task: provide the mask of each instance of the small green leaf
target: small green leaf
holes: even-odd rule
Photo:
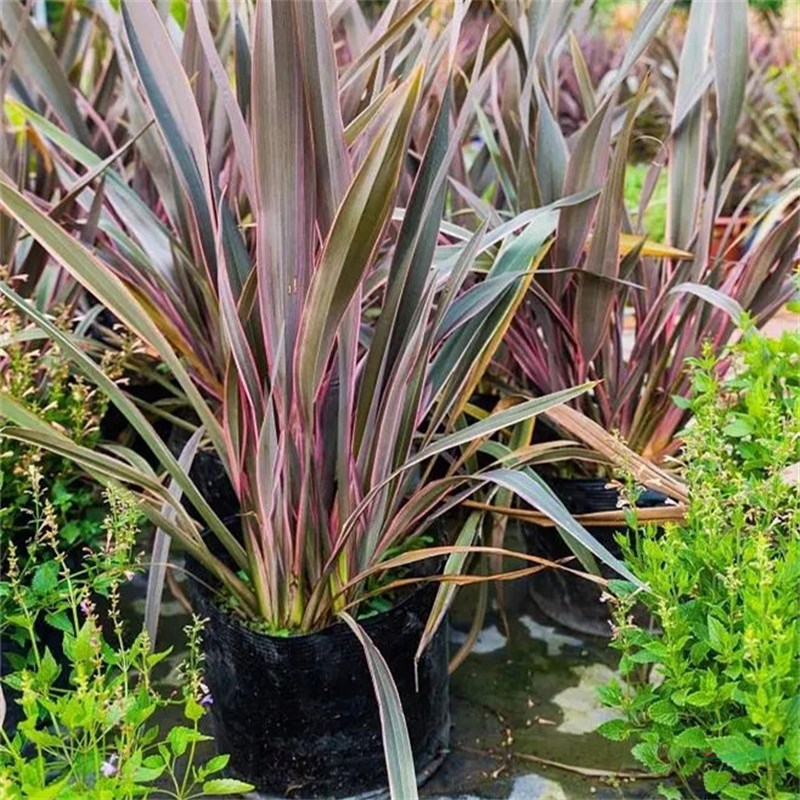
[[[633,663],[641,664],[646,663],[659,663],[661,660],[658,656],[648,649],[649,650],[640,650],[628,655],[628,659]]]
[[[669,771],[670,767],[661,761],[658,754],[658,745],[652,742],[641,742],[632,748],[631,752],[637,760],[638,760],[654,773],[661,774]]]
[[[613,741],[620,741],[626,739],[630,734],[630,727],[626,721],[619,719],[612,719],[601,724],[596,731],[606,738]]]
[[[726,647],[729,636],[728,632],[722,622],[710,615],[709,614],[707,623],[708,625],[709,641],[713,649],[718,652],[723,652],[727,649]]]
[[[80,537],[83,531],[81,525],[75,521],[71,521],[62,525],[59,531],[59,534],[62,540],[69,544],[74,544]]]
[[[764,796],[763,792],[763,788],[757,781],[746,784],[729,783],[723,790],[722,796],[729,800],[763,800]],[[796,794],[789,794],[781,793],[774,795],[777,800],[796,800]]]
[[[690,399],[686,398],[679,395],[672,395],[672,400],[675,406],[679,408],[684,410],[690,408],[691,404]]]
[[[35,572],[32,580],[31,587],[36,595],[43,597],[55,590],[58,584],[58,564],[54,561],[48,561],[38,567]]]
[[[708,742],[719,760],[736,771],[742,773],[749,772],[764,761],[765,757],[764,749],[742,734],[719,737]]]
[[[704,773],[703,778],[704,788],[709,792],[713,794],[717,794],[726,786],[730,783],[732,777],[729,772],[720,770],[711,770]]]
[[[664,784],[659,784],[657,791],[658,791],[659,795],[667,800],[682,800],[683,796],[678,788],[673,786],[668,786]]]
[[[73,625],[66,612],[62,610],[57,612],[46,614],[45,621],[50,625],[58,630],[68,633],[73,633]]]
[[[59,674],[60,669],[51,652],[48,646],[45,651],[42,657],[40,666],[37,672],[37,680],[41,688],[50,685]]]
[[[56,800],[62,796],[62,792],[66,790],[70,781],[70,777],[69,776],[63,780],[43,788],[37,788],[33,794],[28,796],[35,797],[35,800]]]
[[[699,690],[690,694],[686,698],[686,704],[702,707],[710,705],[715,702],[716,696],[714,692],[703,690]]]
[[[134,774],[134,780],[138,783],[144,783],[153,781],[158,779],[164,771],[167,766],[163,763],[158,766],[149,767],[142,765],[137,768]]]
[[[221,754],[212,758],[200,767],[198,775],[199,774],[201,780],[207,776],[220,771],[226,767],[230,757],[228,754]]]
[[[195,742],[202,741],[210,739],[211,737],[205,736],[195,729],[184,726],[176,726],[172,728],[167,736],[167,740],[175,756],[182,756],[190,743]]]
[[[637,590],[637,586],[629,581],[620,579],[612,579],[608,581],[608,588],[616,597],[625,597]]]
[[[618,707],[622,701],[622,690],[618,682],[613,682],[606,685],[599,686],[597,689],[597,694],[603,705],[614,707]]]
[[[794,726],[790,727],[786,735],[785,742],[785,760],[800,774],[800,727]]]
[[[725,435],[733,438],[743,438],[753,433],[751,423],[744,417],[739,417],[724,427],[723,432]]]
[[[187,719],[193,722],[196,722],[204,716],[205,710],[201,704],[196,701],[193,697],[188,697],[185,704],[184,710],[184,714]]]
[[[204,794],[209,796],[238,794],[251,791],[255,788],[250,784],[234,779],[213,779],[203,783],[202,789]]]
[[[662,700],[653,704],[649,709],[649,716],[654,721],[669,726],[675,725],[678,720],[678,714],[676,709],[672,702],[668,700]]]
[[[683,748],[703,748],[707,747],[707,738],[703,728],[696,726],[683,731],[674,739],[674,745]]]
[[[701,664],[706,657],[710,649],[708,644],[702,641],[698,641],[693,644],[689,652],[690,659],[696,664]]]
[[[26,728],[25,733],[26,738],[33,744],[43,748],[55,747],[59,748],[63,746],[63,740],[54,734],[47,731],[38,730],[32,728]]]
[[[72,658],[75,663],[85,662],[91,660],[94,654],[94,648],[92,642],[97,633],[94,625],[92,621],[87,618],[74,640],[74,644],[72,652]]]

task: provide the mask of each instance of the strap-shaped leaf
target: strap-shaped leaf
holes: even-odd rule
[[[267,2],[257,4],[254,21],[253,64],[251,109],[252,141],[256,183],[256,255],[258,279],[258,296],[266,346],[272,369],[271,379],[282,402],[289,402],[293,383],[293,350],[302,309],[314,269],[316,176],[314,168],[313,146],[300,61],[297,57],[298,37],[295,3]],[[277,342],[282,339],[285,353],[277,353]]]
[[[112,168],[104,172],[106,180],[105,190],[116,212],[127,227],[130,233],[145,251],[156,268],[166,275],[170,272],[172,263],[169,234],[159,219]],[[21,104],[17,107],[38,133],[48,138],[60,149],[91,172],[101,167],[103,160],[73,137],[34,111]]]
[[[375,394],[380,396],[382,383],[391,371],[398,356],[399,349],[407,334],[411,318],[418,307],[428,275],[437,237],[444,200],[444,182],[439,186],[435,198],[431,197],[435,177],[447,151],[450,93],[449,88],[438,110],[437,118],[404,215],[389,271],[385,296],[366,360],[358,401],[356,424],[356,448],[360,443],[363,430]]]
[[[601,562],[615,570],[619,574],[638,585],[642,584],[621,561],[613,555],[570,515],[565,506],[543,481],[534,479],[534,475],[515,470],[499,469],[482,473],[480,478],[510,490],[519,497],[552,519],[563,533],[598,558]]]
[[[352,178],[352,168],[346,146],[344,134],[330,17],[325,3],[302,2],[295,4],[303,79],[309,111],[309,121],[313,132],[317,182],[317,217],[323,239],[327,235]]]
[[[422,654],[441,624],[454,598],[457,587],[454,583],[442,582],[438,588],[436,597],[421,637],[415,656],[415,665],[419,660]],[[480,533],[480,524],[483,518],[483,513],[472,512],[469,516],[455,541],[455,547],[468,548],[473,544]],[[469,551],[465,549],[451,553],[448,557],[442,572],[443,575],[460,574],[463,570]]]
[[[166,574],[169,565],[168,561],[172,537],[160,526],[154,534],[149,567],[145,601],[144,626],[148,633],[151,650],[155,648],[158,630],[158,623],[161,611],[161,602]],[[178,460],[179,465],[188,475],[204,431],[201,427],[196,430],[185,444]],[[183,492],[179,484],[173,478],[168,488],[169,493],[176,503],[180,501]],[[173,520],[175,516],[174,506],[166,504],[162,507],[162,514]]]
[[[193,0],[192,11],[198,37],[211,73],[221,97],[228,119],[237,159],[237,166],[240,170],[247,194],[252,205],[255,201],[255,180],[250,136],[244,115],[234,95],[223,63],[214,45],[214,41],[209,27],[208,18],[202,3],[197,0]]]
[[[743,106],[748,70],[748,10],[746,0],[728,0],[723,4],[716,3],[713,33],[713,59],[715,76],[717,109],[717,157],[719,171],[723,172],[727,167],[731,151],[735,143],[736,126]]]
[[[697,98],[695,88],[699,77],[705,73],[708,65],[708,48],[714,4],[704,3],[693,3],[690,11],[688,28],[681,55],[676,92],[668,173],[668,200],[667,239],[670,244],[683,248],[688,248],[696,229],[705,177],[706,144],[708,125],[705,112],[707,94]]]
[[[135,65],[149,102],[168,148],[172,154],[190,200],[196,233],[201,243],[207,267],[212,275],[215,269],[215,255],[214,236],[215,225],[213,196],[208,165],[204,131],[188,78],[161,19],[152,3],[121,3],[122,18]]]
[[[414,761],[404,715],[398,691],[388,666],[385,660],[364,629],[346,612],[341,612],[339,617],[348,625],[363,647],[372,680],[379,709],[390,793],[392,800],[417,800],[418,796]]]
[[[734,324],[739,325],[743,319],[744,310],[740,304],[733,298],[721,291],[706,285],[687,282],[680,284],[672,289],[670,293],[678,294],[683,293],[692,294],[726,312],[734,323]]]
[[[422,73],[420,68],[399,93],[397,105],[390,119],[375,141],[357,174],[337,215],[312,280],[302,317],[296,354],[296,365],[301,402],[306,414],[310,413],[323,369],[328,360],[339,324],[372,259],[384,226],[390,215],[396,186],[405,152],[407,136],[419,95]]]
[[[579,134],[570,158],[564,183],[564,194],[571,194],[588,189],[601,189],[611,158],[611,126],[616,105],[616,96],[611,94],[597,110]],[[561,213],[553,256],[554,264],[558,267],[574,266],[583,250],[597,203],[597,198],[593,197],[581,204],[566,207]],[[563,288],[564,279],[556,280],[556,285]],[[557,289],[555,297],[561,292]]]
[[[622,227],[624,211],[624,178],[627,162],[629,141],[639,104],[647,87],[644,81],[642,87],[630,102],[623,130],[617,143],[610,174],[601,194],[594,226],[594,231],[582,272],[579,278],[575,302],[574,319],[580,344],[581,361],[579,368],[581,376],[587,375],[589,366],[609,334],[609,320],[618,292],[614,284],[604,279],[616,279],[619,275],[619,239]]]
[[[68,356],[85,375],[104,392],[140,435],[162,465],[181,487],[207,524],[214,532],[232,556],[242,568],[248,566],[241,546],[211,508],[142,412],[75,342],[72,337],[52,325],[48,319],[0,281],[0,293],[30,318],[59,345],[64,355]],[[218,423],[206,406],[206,416],[216,428],[218,437],[222,441]]]
[[[183,389],[206,429],[212,442],[221,449],[222,443],[220,426],[206,402],[200,394],[167,340],[136,297],[110,269],[98,261],[93,254],[22,196],[8,181],[5,175],[0,174],[0,208],[19,222],[47,251],[59,263],[133,331],[152,347],[161,357]],[[0,290],[10,298],[9,290],[0,284]]]
[[[447,451],[486,436],[562,405],[587,391],[594,384],[588,383],[582,385],[523,402],[511,408],[494,413],[468,426],[439,438],[422,448],[378,485],[372,487],[348,519],[343,522],[337,547],[333,552],[332,561],[344,544],[349,533],[376,494],[390,481],[428,459]]]
[[[11,43],[21,36],[20,46],[14,51],[15,69],[28,80],[33,80],[48,106],[53,109],[61,121],[70,132],[83,143],[88,144],[91,140],[86,123],[78,108],[72,89],[53,49],[48,45],[34,25],[27,9],[17,0],[0,1],[0,25],[7,40]]]

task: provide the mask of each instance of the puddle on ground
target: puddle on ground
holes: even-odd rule
[[[544,618],[520,586],[507,603],[508,629],[499,613],[490,612],[473,651],[451,678],[451,707],[453,723],[450,752],[440,769],[423,788],[420,795],[428,800],[609,800],[613,799],[642,800],[657,797],[657,783],[602,774],[639,771],[628,743],[610,742],[592,731],[613,714],[598,703],[595,688],[615,675],[616,655],[604,640],[575,635]],[[184,609],[165,592],[166,612],[161,618],[158,648],[174,647],[172,654],[162,666],[164,683],[174,683],[184,639],[182,629],[189,618]],[[451,623],[452,654],[464,642],[471,623],[472,598],[468,589],[460,592]],[[141,619],[143,584],[137,579],[128,594],[127,603],[131,616]],[[580,770],[596,771],[586,776]]]

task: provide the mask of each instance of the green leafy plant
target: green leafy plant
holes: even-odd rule
[[[73,371],[58,349],[28,325],[11,304],[4,300],[0,306],[0,391],[7,392],[27,409],[88,448],[95,447],[100,439],[100,422],[108,405],[108,399]],[[89,481],[70,460],[4,437],[0,427],[0,553],[11,540],[21,541],[27,537],[30,521],[29,473],[32,468],[45,475],[50,486],[50,501],[58,519],[58,531],[63,545],[94,545],[101,533],[104,513],[98,485]],[[115,374],[114,356],[103,359],[110,374]],[[65,325],[64,317],[57,324]]]
[[[602,689],[604,703],[622,711],[622,718],[605,723],[599,730],[612,739],[635,738],[634,755],[652,772],[677,774],[691,795],[788,800],[796,796],[800,753],[800,708],[796,680],[800,667],[800,498],[793,470],[800,459],[800,418],[797,385],[797,333],[773,342],[752,332],[723,356],[733,362],[730,378],[719,378],[720,362],[709,350],[693,364],[693,424],[686,430],[684,455],[690,498],[685,523],[642,528],[634,545],[621,541],[632,570],[648,587],[642,592],[622,582],[613,585],[619,596],[613,645],[622,652],[620,671],[623,679]],[[644,629],[628,616],[635,602],[643,603],[653,616],[656,629]]]
[[[733,364],[731,376],[725,381],[724,389],[734,400],[727,408],[727,421],[723,433],[742,471],[748,474],[770,471],[777,462],[791,463],[792,459],[800,460],[794,429],[786,430],[787,421],[800,420],[800,333],[785,330],[779,337],[773,338],[749,334],[742,346],[732,353]],[[698,394],[705,387],[697,387]]]
[[[116,491],[108,495],[109,514],[103,523],[104,545],[86,555],[80,568],[71,568],[62,547],[57,511],[50,500],[42,498],[36,478],[30,487],[36,513],[32,527],[35,532],[23,554],[12,544],[7,548],[0,591],[3,602],[0,635],[19,646],[16,654],[3,654],[12,664],[12,671],[3,677],[4,684],[18,692],[23,715],[13,734],[0,728],[0,792],[4,799],[115,800],[137,797],[208,798],[251,790],[251,785],[218,776],[228,762],[225,754],[195,764],[196,744],[209,739],[198,726],[212,700],[202,681],[200,642],[202,622],[196,618],[186,629],[189,652],[181,669],[182,693],[179,698],[157,691],[152,671],[169,652],[152,653],[145,630],[131,639],[124,630],[119,602],[120,583],[133,575],[132,554],[140,518],[131,495]],[[162,732],[154,722],[153,715],[173,706],[182,708],[185,721]],[[55,653],[41,644],[37,630],[40,619],[62,634],[61,649]],[[58,680],[68,673],[68,681]]]

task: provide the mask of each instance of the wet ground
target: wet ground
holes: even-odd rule
[[[606,741],[593,730],[612,714],[598,702],[595,689],[614,675],[616,656],[604,639],[576,635],[548,621],[529,599],[525,584],[506,585],[507,631],[497,611],[490,611],[473,651],[451,677],[452,747],[442,766],[420,792],[428,800],[471,800],[481,798],[506,798],[510,800],[582,800],[586,798],[657,798],[657,782],[632,778],[639,771],[626,743]],[[174,669],[180,659],[187,612],[166,592],[158,648],[175,647],[167,665],[166,684],[175,679]],[[470,626],[474,599],[466,589],[462,591],[452,616],[451,629],[452,652],[457,650]],[[131,614],[138,615],[143,609],[141,584],[129,599]]]
[[[604,639],[579,637],[547,620],[527,597],[517,598],[515,610],[508,614],[508,637],[499,615],[491,613],[473,651],[452,677],[451,696],[453,726],[450,756],[422,793],[431,798],[507,798],[511,800],[580,800],[584,798],[655,798],[658,785],[650,781],[634,780],[629,776],[639,771],[628,744],[607,741],[593,730],[614,715],[597,700],[596,687],[614,678],[616,657]],[[452,635],[456,645],[463,640],[457,613]]]

